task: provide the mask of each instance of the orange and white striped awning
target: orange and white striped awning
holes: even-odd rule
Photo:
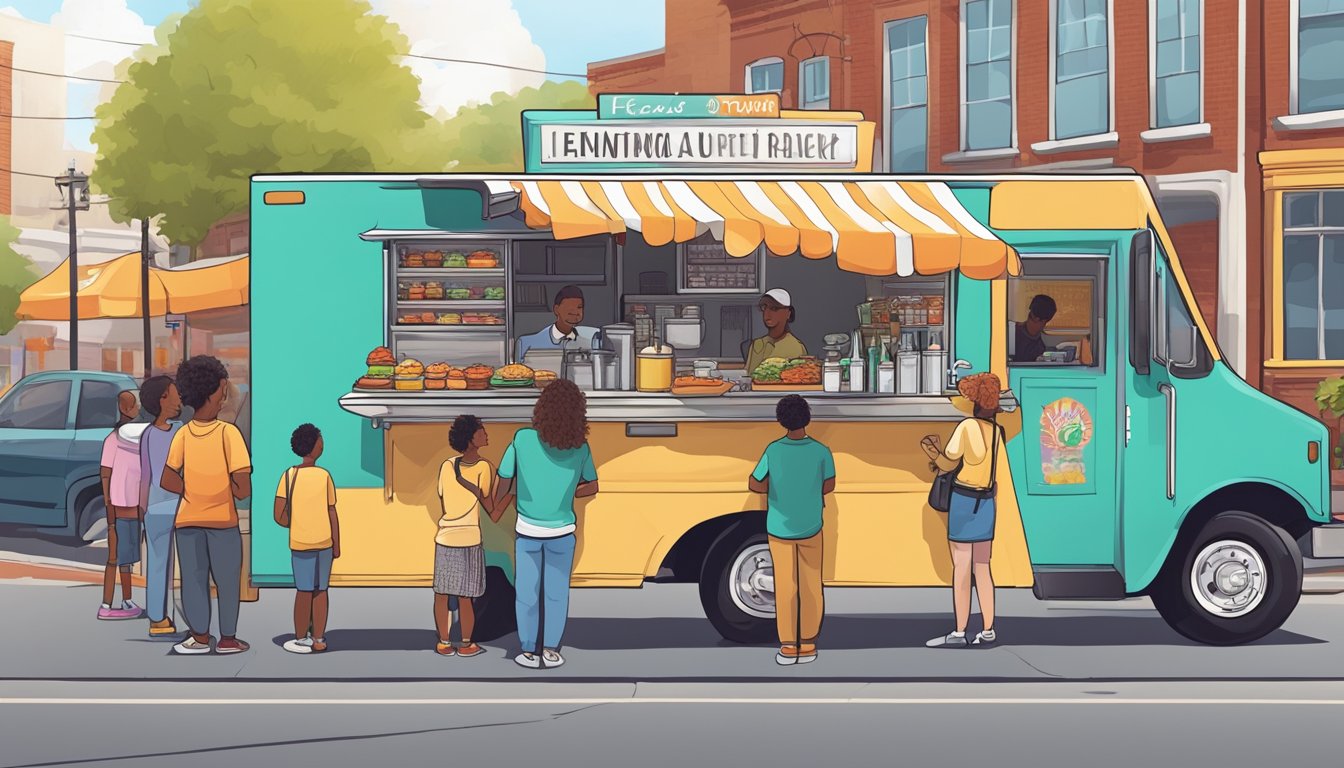
[[[783,256],[798,253],[813,260],[835,255],[840,269],[871,275],[927,275],[959,270],[976,280],[1021,274],[1018,255],[963,207],[946,183],[933,181],[731,180],[526,180],[509,182],[520,195],[520,205],[529,228],[551,230],[558,240],[638,231],[651,246],[688,242],[709,232],[732,256],[745,257],[764,245],[772,254]]]

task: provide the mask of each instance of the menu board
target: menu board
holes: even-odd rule
[[[721,243],[711,240],[687,243],[679,246],[679,292],[697,292],[754,293],[760,291],[760,249],[745,257],[735,257],[728,254]]]
[[[1048,295],[1056,301],[1057,313],[1049,324],[1051,328],[1061,330],[1083,330],[1091,328],[1093,293],[1093,281],[1087,278],[1073,279],[1050,278],[1046,279],[1019,279],[1009,282],[1012,287],[1011,318],[1018,322],[1025,322],[1032,298],[1039,294]]]

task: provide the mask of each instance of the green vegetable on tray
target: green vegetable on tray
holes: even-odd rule
[[[752,373],[752,380],[764,383],[780,382],[782,370],[787,366],[788,362],[785,358],[769,358],[760,363]]]
[[[445,256],[444,266],[451,268],[466,268],[466,254],[459,252],[450,252]]]
[[[487,287],[484,292],[484,298],[487,300],[504,300],[505,296],[505,291],[503,287]]]

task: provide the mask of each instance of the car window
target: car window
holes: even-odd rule
[[[76,429],[104,428],[110,429],[116,426],[119,418],[118,404],[117,400],[122,387],[112,382],[91,380],[84,380],[81,385],[76,420]]]
[[[71,387],[70,381],[48,381],[23,385],[0,402],[0,427],[22,429],[40,429],[61,430],[67,426]]]

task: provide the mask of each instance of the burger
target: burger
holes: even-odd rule
[[[446,388],[450,390],[464,390],[467,388],[466,375],[462,369],[453,367],[449,369],[446,382]]]
[[[530,381],[534,379],[534,371],[530,368],[524,365],[518,364],[509,364],[497,369],[496,374],[501,380],[512,381]]]
[[[533,377],[534,386],[540,389],[553,382],[558,378],[557,373],[553,371],[539,369],[534,371],[534,379]]]
[[[444,256],[443,252],[433,251],[424,253],[423,258],[425,267],[434,268],[439,268],[443,266]]]
[[[447,389],[449,372],[453,369],[446,363],[439,362],[430,365],[425,368],[424,379],[424,387],[428,390],[442,390]]]
[[[419,391],[425,388],[424,380],[425,368],[423,364],[412,358],[408,358],[396,366],[395,371],[394,388],[399,391]]]
[[[494,372],[493,368],[489,366],[481,364],[476,364],[466,368],[464,372],[467,390],[483,390],[489,388],[489,382]]]
[[[367,372],[355,384],[356,388],[365,389],[391,389],[396,367],[396,360],[391,350],[385,347],[377,347],[366,358]]]

